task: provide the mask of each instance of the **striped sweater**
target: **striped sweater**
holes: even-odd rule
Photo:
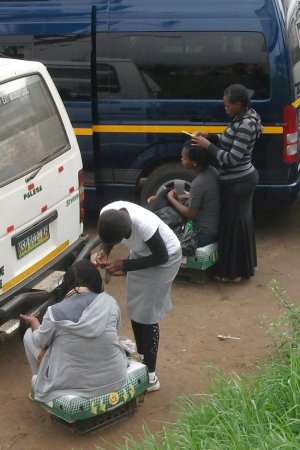
[[[261,119],[254,109],[250,109],[242,116],[237,116],[221,135],[217,134],[209,134],[208,138],[211,143],[208,148],[208,152],[217,159],[220,169],[220,180],[225,181],[234,180],[246,176],[255,170],[251,162],[253,147],[262,130]]]

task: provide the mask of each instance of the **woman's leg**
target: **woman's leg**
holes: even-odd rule
[[[218,276],[233,280],[239,277],[242,277],[247,279],[253,276],[256,263],[256,257],[255,234],[252,213],[252,202],[253,196],[258,179],[257,172],[255,172],[244,179],[229,183],[223,183],[221,186],[221,199],[222,205],[219,235],[219,249]]]
[[[141,362],[144,362],[144,349],[143,330],[143,325],[139,323],[132,320],[131,319],[131,323],[134,335],[137,348],[137,351],[139,355]]]
[[[37,362],[37,358],[41,351],[41,348],[37,347],[34,343],[32,337],[32,329],[28,328],[24,336],[23,341],[27,358],[31,368],[32,372],[33,375],[37,374],[38,370]]]
[[[157,357],[159,341],[159,327],[158,323],[149,325],[145,324],[141,324],[136,322],[132,320],[131,321],[137,347],[138,354],[145,356],[143,361],[148,368],[150,374],[153,373],[155,377],[155,372]]]

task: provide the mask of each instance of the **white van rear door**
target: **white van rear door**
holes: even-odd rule
[[[2,213],[0,217],[0,267],[3,271],[1,292],[5,292],[45,265],[75,241],[82,232],[79,207],[79,185],[78,174],[82,167],[80,153],[76,142],[68,136],[60,114],[41,75],[37,73],[22,77],[0,84],[0,108],[1,113],[0,134],[0,202]]]

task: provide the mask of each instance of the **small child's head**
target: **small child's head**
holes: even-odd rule
[[[193,168],[196,170],[205,170],[210,164],[210,158],[206,150],[200,147],[192,146],[190,140],[186,141],[182,150],[181,157],[181,162],[184,168],[190,169]]]
[[[77,262],[76,262],[68,268],[63,278],[62,282],[59,286],[59,300],[63,299],[69,291],[73,289],[75,290],[80,287],[85,287],[89,289],[89,291],[96,293],[101,293],[103,290],[103,286],[102,279],[100,273],[94,265],[88,260],[82,260]]]
[[[124,210],[108,209],[101,214],[99,218],[97,228],[99,236],[102,242],[109,244],[115,244],[119,243],[123,239],[129,237],[131,232],[131,220],[129,214]]]

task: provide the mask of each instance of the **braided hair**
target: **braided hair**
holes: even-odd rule
[[[210,158],[211,160],[210,156],[206,150],[200,147],[192,146],[191,142],[192,141],[188,140],[184,143],[183,151],[184,149],[187,153],[188,158],[192,161],[196,162],[199,167],[203,170],[205,170],[211,163]]]
[[[103,286],[102,279],[100,273],[96,267],[88,260],[82,260],[77,262],[76,262],[68,268],[63,278],[62,282],[57,289],[57,301],[61,300],[65,297],[67,293],[73,289],[76,291],[79,287],[84,287],[88,288],[91,292],[98,293],[103,292]]]
[[[240,84],[233,84],[226,88],[224,92],[224,96],[228,97],[231,103],[235,103],[240,102],[244,108],[248,109],[251,103],[250,96],[248,89],[244,86]]]

